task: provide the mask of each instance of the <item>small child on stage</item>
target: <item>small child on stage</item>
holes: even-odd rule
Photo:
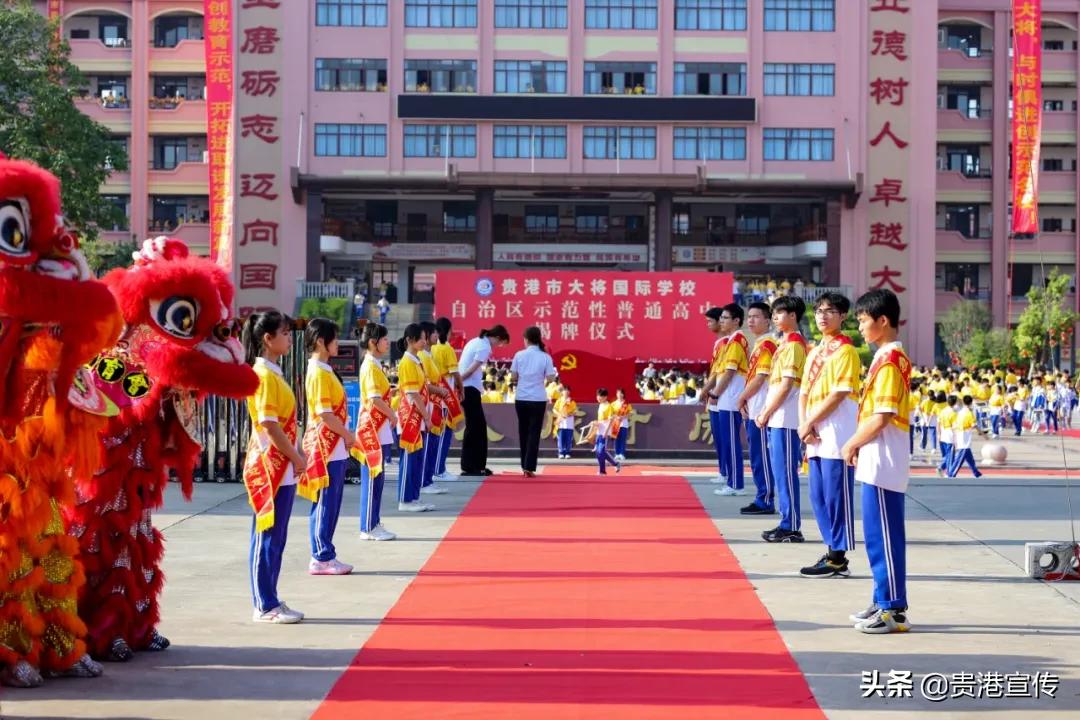
[[[588,433],[582,442],[594,442],[594,449],[599,467],[598,475],[607,475],[606,468],[607,463],[614,465],[617,473],[621,471],[621,465],[608,450],[608,444],[612,421],[615,415],[615,411],[609,400],[609,391],[605,388],[598,388],[597,393],[597,400],[599,404],[597,420],[588,424],[585,429]]]
[[[867,609],[850,616],[856,630],[870,634],[884,634],[908,631],[906,585],[906,542],[904,514],[905,495],[908,484],[910,458],[908,433],[911,363],[897,339],[901,308],[896,295],[887,289],[877,289],[860,296],[855,308],[860,331],[867,343],[878,346],[867,380],[860,405],[856,432],[841,450],[845,461],[856,466],[855,479],[862,483],[862,514],[865,545],[874,580],[873,602]]]
[[[569,386],[560,385],[561,392],[553,407],[553,422],[558,445],[558,458],[563,459],[570,459],[574,435],[575,415],[577,408],[576,402],[571,397]]]

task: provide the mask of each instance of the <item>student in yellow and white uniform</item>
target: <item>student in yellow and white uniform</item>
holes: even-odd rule
[[[728,454],[722,446],[724,434],[721,428],[716,387],[729,336],[732,331],[730,314],[719,307],[712,307],[705,312],[708,330],[716,336],[713,346],[713,351],[708,371],[702,387],[701,397],[706,406],[709,417],[714,449],[717,455],[719,473],[716,477],[710,478],[710,482],[727,484],[729,475],[727,468],[728,462]],[[643,394],[643,400],[653,399]]]
[[[327,361],[338,354],[338,325],[327,318],[312,318],[305,328],[306,349],[310,355],[305,381],[308,426],[304,439],[304,448],[310,462],[305,482],[300,485],[300,494],[313,500],[309,518],[309,531],[312,554],[308,572],[313,575],[348,575],[354,567],[338,560],[333,538],[339,518],[344,489],[348,450],[352,443],[352,433],[347,426],[347,413],[344,387]],[[325,487],[319,488],[304,487],[317,482],[320,471],[324,476]],[[314,499],[308,495],[312,492],[317,493]]]
[[[776,503],[780,516],[779,524],[775,528],[762,532],[765,542],[776,543],[790,542],[799,543],[805,541],[801,531],[801,495],[798,476],[802,450],[797,431],[799,424],[799,397],[807,350],[806,341],[798,331],[805,311],[805,302],[797,296],[784,296],[772,301],[772,322],[782,339],[772,360],[767,394],[764,409],[754,418],[758,429],[768,429],[768,450],[776,487]]]
[[[1021,436],[1023,431],[1023,423],[1028,407],[1029,390],[1026,378],[1020,378],[1013,396],[1012,407],[1012,418],[1014,425],[1016,436]]]
[[[379,541],[388,541],[396,538],[396,534],[386,529],[381,522],[381,507],[385,476],[386,462],[391,456],[394,439],[393,428],[397,421],[397,406],[400,402],[400,398],[392,394],[390,382],[380,362],[388,354],[390,344],[387,327],[370,322],[364,326],[360,341],[361,347],[367,352],[360,366],[361,420],[369,422],[379,445],[382,471],[375,472],[378,468],[371,468],[368,461],[361,462],[360,509],[360,536],[362,540]]]
[[[809,577],[846,576],[850,574],[846,552],[854,548],[854,471],[842,458],[841,449],[856,430],[858,407],[854,399],[859,394],[861,362],[851,339],[840,331],[850,309],[850,301],[842,294],[829,292],[822,295],[815,305],[815,320],[823,335],[822,340],[807,358],[800,394],[800,438],[805,443],[809,465],[810,495],[818,526],[827,548],[826,554],[814,565],[802,568],[800,574]]]
[[[609,401],[609,391],[605,388],[599,388],[597,392],[598,414],[594,425],[595,441],[594,449],[598,464],[598,475],[606,475],[606,464],[609,463],[615,466],[617,473],[621,471],[621,464],[613,457],[608,449],[609,435],[612,420],[615,415],[615,409]]]
[[[615,415],[619,423],[618,432],[614,442],[615,450],[614,458],[620,462],[626,460],[626,451],[629,433],[630,417],[634,409],[627,399],[625,389],[619,388],[617,392],[616,400],[612,403]]]
[[[777,348],[776,338],[770,331],[771,308],[762,302],[755,302],[748,307],[746,319],[748,330],[756,339],[748,364],[746,384],[736,403],[744,423],[748,444],[749,458],[756,491],[754,500],[739,511],[745,515],[762,515],[775,513],[775,489],[768,449],[768,429],[756,426],[755,419],[765,407],[773,358]]]
[[[937,474],[940,476],[945,474],[950,468],[952,460],[954,440],[954,433],[952,427],[956,414],[958,400],[956,395],[947,395],[939,393],[937,407],[937,422],[939,443],[942,459],[937,469]]]
[[[570,387],[560,384],[562,388],[561,396],[555,401],[552,412],[556,429],[556,434],[558,446],[558,458],[563,459],[570,459],[572,451],[577,403],[571,398]]]
[[[743,308],[737,304],[731,303],[723,307],[724,314],[729,317],[730,332],[719,367],[714,392],[717,396],[718,419],[721,435],[720,448],[726,457],[727,483],[713,492],[719,496],[744,496],[744,458],[741,438],[742,416],[738,409],[738,399],[745,388],[751,350],[750,340],[742,328],[745,316]]]
[[[442,435],[448,431],[444,401],[449,392],[441,386],[443,375],[439,364],[432,354],[430,348],[440,340],[434,323],[425,321],[420,323],[425,340],[426,348],[419,353],[425,376],[425,385],[429,399],[427,406],[433,424],[429,427],[424,439],[425,449],[422,473],[421,494],[446,494],[447,489],[436,484],[434,478],[438,462],[439,447]]]
[[[405,512],[422,512],[434,510],[436,506],[419,501],[423,477],[424,439],[427,428],[431,426],[431,419],[424,396],[427,379],[419,354],[427,347],[420,324],[412,323],[405,327],[403,338],[398,341],[398,349],[404,353],[398,365],[398,392],[402,396],[398,414],[398,431],[400,451],[399,480],[399,510]]]
[[[867,343],[878,346],[860,405],[857,430],[842,448],[843,462],[856,466],[855,477],[862,485],[861,507],[865,546],[874,581],[872,602],[869,607],[850,616],[856,630],[869,634],[885,634],[908,631],[906,583],[906,538],[904,509],[910,469],[909,439],[907,426],[911,362],[897,340],[900,317],[900,306],[897,297],[888,289],[877,289],[860,296],[855,309],[861,334]]]
[[[458,367],[458,360],[456,352],[448,342],[452,331],[452,323],[448,317],[439,317],[435,323],[438,339],[438,343],[431,348],[431,353],[438,365],[444,381],[456,395],[459,403],[463,400],[463,386]],[[448,471],[446,465],[449,451],[454,437],[454,433],[444,431],[440,437],[438,458],[433,479],[438,482],[447,482],[459,480],[458,476]]]
[[[252,526],[249,563],[255,622],[274,624],[296,624],[304,618],[303,613],[291,609],[277,597],[277,583],[287,539],[288,524],[296,494],[298,478],[306,470],[307,459],[297,448],[297,426],[296,399],[284,377],[279,362],[292,348],[292,328],[288,317],[275,310],[250,315],[245,323],[242,336],[247,358],[259,379],[258,390],[246,400],[252,431],[245,460],[244,481],[255,515]]]
[[[994,439],[1000,437],[1000,433],[1005,403],[1005,398],[1003,388],[1000,384],[995,384],[988,399],[988,410],[990,422],[991,435]]]
[[[976,465],[971,448],[972,438],[977,426],[975,415],[973,409],[973,400],[969,394],[963,398],[963,405],[957,412],[953,421],[953,432],[954,446],[948,474],[949,478],[955,478],[963,464],[967,463],[976,479],[982,476]]]

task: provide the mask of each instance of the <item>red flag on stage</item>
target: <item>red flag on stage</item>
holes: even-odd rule
[[[596,389],[603,387],[608,389],[611,401],[615,401],[617,389],[624,389],[628,402],[635,403],[642,402],[635,384],[635,358],[615,359],[584,351],[574,350],[564,350],[553,354],[553,361],[560,381],[570,385],[572,399],[579,403],[592,403],[596,401]]]

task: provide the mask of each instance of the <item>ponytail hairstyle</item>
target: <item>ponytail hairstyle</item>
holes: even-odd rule
[[[510,339],[509,333],[503,325],[499,324],[494,326],[490,329],[481,329],[479,336],[481,338],[492,338],[500,341],[504,343],[509,343]]]
[[[439,336],[440,344],[448,344],[452,329],[452,323],[450,319],[444,316],[439,318],[435,322],[435,326]]]
[[[291,324],[290,319],[280,311],[270,310],[262,313],[255,312],[248,316],[242,331],[242,343],[245,350],[246,362],[250,365],[254,364],[256,360],[263,352],[263,337],[268,334],[272,335],[277,333],[282,327]]]
[[[428,321],[423,321],[419,323],[421,329],[421,333],[430,344],[430,336],[437,334],[436,324]]]
[[[408,349],[409,342],[415,342],[420,340],[423,334],[420,324],[415,323],[411,323],[404,328],[403,337],[397,341],[396,345],[399,353],[404,354]]]
[[[305,331],[305,346],[306,350],[309,354],[315,352],[318,340],[322,340],[324,344],[327,348],[339,336],[339,326],[332,320],[321,317],[317,317],[310,320],[307,325]]]
[[[360,341],[363,351],[371,352],[371,343],[373,342],[377,344],[380,340],[388,336],[388,329],[384,326],[377,323],[368,322],[364,327],[361,334]]]
[[[524,339],[531,345],[535,345],[542,351],[546,352],[546,348],[544,344],[540,328],[536,326],[528,326],[524,332]]]

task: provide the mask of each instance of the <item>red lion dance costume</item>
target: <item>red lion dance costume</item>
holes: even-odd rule
[[[58,179],[37,166],[0,156],[0,682],[19,687],[33,687],[42,684],[42,674],[90,677],[100,675],[101,667],[86,655],[86,628],[77,615],[77,596],[85,575],[76,558],[79,543],[65,534],[61,512],[74,503],[73,473],[92,472],[99,462],[98,434],[105,423],[107,404],[82,366],[103,348],[115,343],[122,325],[115,301],[103,283],[95,282],[74,240],[60,225],[60,191]]]
[[[132,268],[112,271],[104,279],[119,303],[126,327],[116,347],[101,354],[94,363],[95,382],[121,409],[101,437],[104,459],[99,470],[79,485],[79,501],[71,519],[71,533],[78,537],[88,581],[79,600],[80,615],[88,626],[88,650],[97,659],[128,661],[136,650],[164,650],[170,642],[157,632],[160,594],[164,580],[160,567],[163,551],[163,535],[151,524],[151,511],[161,506],[170,467],[178,474],[185,499],[191,499],[193,473],[201,448],[196,438],[198,404],[209,394],[241,398],[256,392],[258,380],[231,331],[234,288],[226,271],[205,259],[189,256],[187,246],[177,239],[159,238],[145,242]]]

